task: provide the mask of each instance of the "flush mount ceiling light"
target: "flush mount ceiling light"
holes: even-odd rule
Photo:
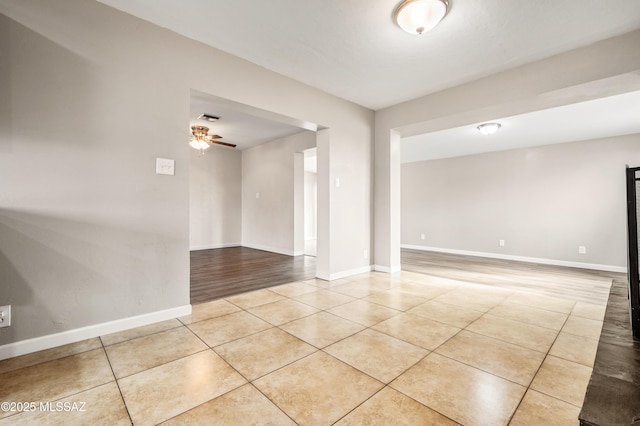
[[[484,135],[491,135],[495,133],[501,128],[501,124],[493,122],[494,123],[485,123],[477,126],[478,131]]]
[[[404,0],[398,7],[395,12],[394,17],[395,22],[405,31],[411,34],[422,34],[434,28],[444,17],[448,10],[449,0]]]
[[[216,135],[208,135],[209,128],[205,126],[191,126],[191,130],[192,134],[189,144],[192,148],[199,150],[202,155],[205,149],[209,148],[210,144],[217,144],[229,147],[235,148],[237,145],[216,140],[222,138],[222,136]]]

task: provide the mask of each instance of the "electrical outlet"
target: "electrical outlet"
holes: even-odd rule
[[[499,240],[499,245],[500,247],[504,247],[505,245],[505,240]]]
[[[425,240],[426,236],[425,238],[425,234],[421,234],[421,240]]]
[[[363,256],[364,254],[364,259],[368,259],[368,250],[366,249],[364,249]]]
[[[11,305],[6,305],[8,306],[0,306],[0,327],[9,327],[11,324]]]
[[[586,247],[584,246],[579,246],[578,249],[578,253],[581,254],[586,254]]]

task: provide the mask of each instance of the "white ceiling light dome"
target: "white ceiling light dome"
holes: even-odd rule
[[[500,123],[494,122],[490,123],[487,123],[481,124],[477,126],[478,131],[484,135],[486,136],[491,135],[495,133],[502,127]]]
[[[190,146],[195,149],[202,150],[208,149],[210,145],[205,140],[199,139],[194,139],[189,142]]]
[[[394,15],[394,19],[399,26],[405,31],[411,34],[422,34],[432,29],[443,19],[447,12],[449,4],[448,0],[405,0],[397,8]]]

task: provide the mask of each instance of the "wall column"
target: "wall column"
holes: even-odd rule
[[[316,277],[325,280],[329,280],[331,275],[330,262],[330,197],[330,138],[329,129],[318,130],[316,134],[317,158],[317,245],[316,268]]]
[[[384,132],[376,132],[375,147],[375,229],[375,248],[374,259],[376,271],[392,273],[399,272],[401,268],[400,257],[400,133],[394,130]]]

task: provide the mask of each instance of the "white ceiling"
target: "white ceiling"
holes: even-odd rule
[[[240,105],[196,91],[191,91],[190,120],[189,126],[200,125],[209,127],[209,134],[216,134],[222,136],[221,141],[238,145],[232,149],[243,150],[271,141],[301,132],[306,130],[287,122],[274,114]],[[213,122],[202,121],[196,118],[203,113],[219,117],[219,121]]]
[[[292,78],[372,109],[378,109],[431,93],[520,65],[640,28],[640,0],[451,0],[450,12],[433,31],[419,36],[406,34],[392,21],[392,14],[401,0],[99,0],[104,3]]]
[[[620,95],[524,114],[496,119],[502,126],[497,133],[487,136],[481,134],[477,129],[479,123],[401,139],[401,159],[403,163],[429,160],[544,145],[640,133],[640,90]]]
[[[507,0],[450,0],[450,11],[437,28],[421,36],[408,35],[395,25],[391,17],[400,0],[97,0],[121,10],[222,50],[294,79],[375,110],[418,97],[640,28],[640,0]],[[638,132],[638,93],[510,117],[496,117],[503,125],[502,131],[490,138],[480,136],[473,125],[402,139],[403,161],[415,161],[610,136]],[[192,99],[192,116],[205,112],[221,116],[222,120],[209,126],[211,130],[243,149],[307,129],[316,130],[310,123],[296,123],[275,115],[222,102],[202,94]]]

